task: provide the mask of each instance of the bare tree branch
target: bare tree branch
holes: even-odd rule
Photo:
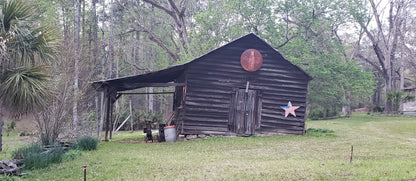
[[[171,57],[175,60],[179,60],[180,59],[179,55],[170,50],[161,39],[157,38],[152,32],[143,26],[139,24],[136,25],[140,28],[139,29],[134,31],[138,31],[145,32],[147,34],[149,39],[154,42],[168,53],[170,57]]]
[[[386,74],[385,73],[385,71],[384,70],[380,68],[381,67],[369,59],[365,57],[359,53],[357,53],[356,56],[361,59],[368,63],[382,75]]]

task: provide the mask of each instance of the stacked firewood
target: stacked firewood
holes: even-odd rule
[[[0,161],[0,174],[6,175],[10,175],[19,176],[25,175],[25,173],[21,173],[18,171],[24,167],[23,160],[9,160],[5,159]]]

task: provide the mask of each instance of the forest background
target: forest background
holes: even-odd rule
[[[63,133],[77,135],[81,132],[102,129],[102,111],[103,94],[92,89],[90,83],[96,80],[108,79],[151,72],[170,66],[187,62],[248,33],[253,32],[277,49],[285,58],[301,67],[314,78],[309,84],[308,97],[308,107],[309,117],[315,119],[325,118],[339,115],[343,109],[347,114],[353,108],[367,107],[371,111],[383,111],[387,113],[398,113],[401,103],[409,98],[402,92],[407,87],[414,87],[416,83],[416,61],[412,60],[416,53],[415,0],[391,0],[387,1],[367,0],[278,0],[202,0],[198,1],[184,0],[39,0],[12,1],[0,0],[2,6],[2,31],[0,45],[1,51],[0,74],[1,78],[0,99],[2,103],[0,111],[18,119],[24,114],[33,113],[43,141],[52,143]],[[7,36],[18,34],[8,33],[4,25],[6,12],[4,6],[8,2],[23,2],[30,10],[30,21],[25,21],[29,27],[39,27],[34,36],[50,33],[44,45],[50,46],[50,52],[30,53],[26,63],[16,64],[16,56],[23,60],[29,50],[12,47]],[[122,96],[117,102],[115,108],[115,120],[117,125],[130,114],[130,103],[134,109],[133,121],[126,124],[126,128],[135,129],[141,125],[136,120],[145,119],[164,120],[171,114],[172,102],[171,95],[149,95]],[[13,71],[25,75],[38,74],[40,89],[45,90],[40,97],[48,97],[31,106],[22,108],[13,104],[8,90],[12,90],[7,83]],[[170,88],[146,88],[134,92],[157,92],[170,91]]]

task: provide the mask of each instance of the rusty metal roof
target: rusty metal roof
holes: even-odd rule
[[[168,68],[157,71],[147,73],[143,74],[112,79],[102,80],[96,81],[92,83],[92,86],[99,91],[100,91],[107,87],[110,87],[116,91],[123,91],[141,88],[146,87],[151,87],[151,84],[164,83],[172,82],[179,76],[180,76],[184,69],[184,64],[173,66]]]
[[[118,78],[105,80],[101,80],[93,82],[92,85],[96,90],[101,91],[106,87],[110,88],[110,87],[116,91],[123,91],[141,88],[146,87],[152,87],[153,85],[157,85],[157,83],[166,83],[174,81],[179,76],[184,72],[186,66],[191,63],[200,60],[204,57],[226,46],[236,42],[242,39],[247,39],[248,41],[255,40],[260,40],[266,45],[275,51],[281,56],[279,52],[265,41],[253,33],[248,33],[250,34],[245,35],[230,42],[207,53],[187,63],[173,66],[161,70],[139,75],[129,76]],[[290,64],[297,68],[301,72],[306,76],[308,80],[314,79],[310,75],[301,68],[289,61],[283,58]]]

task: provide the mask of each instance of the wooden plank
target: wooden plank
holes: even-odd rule
[[[227,113],[210,112],[189,112],[185,115],[187,116],[194,117],[206,117],[218,119],[222,119],[226,117],[228,121],[228,117],[230,115]]]
[[[229,132],[227,131],[214,131],[198,130],[192,130],[184,129],[183,134],[199,134],[214,135],[225,135]]]
[[[149,93],[143,92],[134,92],[136,93],[132,92],[119,92],[116,94],[127,95],[139,95],[154,94],[173,94],[176,92],[153,92]]]
[[[247,95],[248,96],[246,104],[246,111],[247,117],[245,125],[245,134],[246,134],[250,135],[254,133],[253,125],[256,123],[255,119],[257,116],[255,111],[256,107],[256,91],[254,90],[248,90]]]
[[[261,85],[255,84],[250,87],[254,89],[269,90],[277,90],[275,89],[286,90],[288,92],[292,90],[300,92],[300,93],[307,92],[307,90],[303,86],[291,84],[272,84],[264,85],[266,84]]]
[[[211,127],[205,126],[203,127],[199,125],[193,126],[187,124],[185,125],[184,126],[184,130],[188,130],[201,131],[214,131],[227,132],[228,130],[228,128],[226,126],[222,127]]]
[[[229,104],[227,103],[219,103],[209,102],[193,101],[188,101],[187,99],[186,105],[187,105],[189,109],[191,105],[193,109],[198,107],[200,108],[217,109],[227,109],[229,108]]]
[[[261,119],[261,115],[263,110],[262,105],[263,104],[262,101],[263,103],[262,95],[260,96],[259,94],[258,98],[257,113],[257,120],[255,124],[255,129],[260,129],[261,121],[262,123]]]
[[[161,87],[179,86],[185,86],[185,83],[128,83],[130,84],[123,86],[127,89],[131,88],[132,87]]]
[[[284,117],[284,114],[279,115],[277,114],[268,114],[264,112],[266,111],[263,111],[262,115],[262,119],[264,120],[263,122],[268,119],[277,119],[284,120],[288,122],[302,120],[305,118],[303,116],[299,116],[301,115],[300,113],[297,112],[297,117],[292,117],[291,115],[287,117]],[[299,115],[298,117],[298,113]]]
[[[210,97],[212,98],[200,97],[192,96],[188,96],[187,99],[187,101],[202,102],[207,102],[213,104],[217,104],[215,103],[221,104],[225,104],[229,105],[230,104],[230,100],[228,99],[224,99],[224,97],[216,98],[214,98]]]
[[[303,133],[303,131],[299,130],[295,130],[279,129],[264,129],[258,132],[261,134],[268,134],[273,133],[271,134],[275,133],[282,134],[287,134],[302,135]]]
[[[294,130],[298,131],[303,130],[303,126],[301,125],[288,125],[282,124],[277,127],[273,126],[265,126],[263,125],[261,126],[262,130],[275,129],[279,129]]]
[[[213,112],[224,113],[228,113],[228,109],[222,108],[209,108],[199,107],[195,107],[187,106],[186,111],[191,111],[204,113],[205,112]]]
[[[231,95],[228,91],[226,94],[212,94],[210,90],[202,89],[196,88],[198,89],[193,89],[193,91],[189,93],[187,98],[191,98],[189,97],[196,98],[214,99],[219,99],[223,100],[226,99],[230,99],[231,101]]]
[[[278,128],[286,126],[301,126],[305,125],[300,121],[297,121],[289,122],[285,120],[276,120],[270,121],[266,119],[262,121],[261,128]]]
[[[184,118],[184,120],[188,121],[186,122],[190,124],[193,122],[198,122],[198,124],[211,124],[209,123],[216,124],[226,124],[228,123],[228,119],[226,116],[225,120],[223,116],[222,118],[220,117],[214,118],[206,116],[207,117],[202,116],[198,117],[197,116],[193,116],[185,115]]]

